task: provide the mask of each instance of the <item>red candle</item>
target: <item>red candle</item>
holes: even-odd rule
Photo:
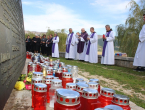
[[[99,91],[99,88],[98,89],[99,84],[95,82],[89,82],[88,84],[89,88],[94,89],[98,91]],[[99,92],[99,93],[100,93],[101,92]]]
[[[86,88],[87,89],[83,89],[82,100],[81,101],[81,105],[84,105],[82,106],[81,106],[81,110],[93,110],[97,107],[99,106],[100,102],[98,104],[98,91],[94,89]]]
[[[58,76],[61,81],[62,79],[62,75],[63,73],[61,69],[59,69],[55,72],[55,75],[57,78]]]
[[[34,84],[37,83],[42,83],[42,79],[40,78],[32,78],[32,87],[31,91],[32,97],[32,108],[34,108]]]
[[[31,77],[36,78],[43,78],[43,73],[41,72],[33,72],[33,76]]]
[[[123,110],[131,110],[130,106],[129,105],[129,98],[128,97],[123,95],[115,94],[114,96],[113,94],[113,99],[112,103],[113,105],[117,105],[123,108]]]
[[[62,72],[68,72],[68,67],[63,67],[62,70]]]
[[[72,90],[62,89],[58,89],[56,93],[57,96],[57,100],[54,105],[54,110],[81,110],[80,98],[80,94],[77,92]]]
[[[101,94],[99,97],[99,101],[101,102],[100,107],[104,107],[111,104],[113,99],[113,94],[114,96],[115,92],[113,89],[108,88],[104,88],[102,89],[100,94]]]
[[[30,69],[33,62],[29,62],[27,68],[27,75],[31,69]]]
[[[76,83],[67,83],[66,85],[66,89],[72,90],[76,91]]]
[[[66,88],[66,84],[69,83],[73,83],[72,73],[68,72],[64,72],[63,74],[62,83],[63,88]]]
[[[105,36],[103,33],[103,38],[104,40]]]
[[[46,99],[47,93],[47,85],[42,83],[38,83],[34,84],[34,110],[46,110],[46,105],[47,97]]]
[[[26,57],[28,60],[29,56],[29,52],[26,52]]]
[[[47,75],[53,75],[53,71],[49,70],[47,70]]]
[[[101,89],[99,82],[99,79],[90,79],[89,82],[93,82],[98,83],[98,93],[100,93],[100,89]]]
[[[46,76],[45,83],[47,86],[47,103],[51,103],[50,102],[49,90],[51,86],[51,80],[53,80],[53,76]]]
[[[36,62],[36,72],[40,72],[40,62]]]

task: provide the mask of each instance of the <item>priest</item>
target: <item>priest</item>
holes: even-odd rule
[[[65,58],[70,60],[75,59],[75,49],[76,37],[71,27],[69,30],[69,33],[66,40],[66,49]]]
[[[78,48],[77,46],[77,51],[79,55],[79,60],[84,61],[85,59],[86,52],[87,44],[88,39],[87,41],[88,34],[85,30],[83,27],[81,30],[81,36],[77,38],[79,38]]]
[[[59,58],[59,47],[58,49],[59,38],[57,33],[55,33],[54,36],[55,36],[52,41],[53,42],[52,49],[52,57],[57,58]]]
[[[91,34],[90,37],[87,37],[88,43],[86,51],[85,60],[87,62],[94,63],[98,63],[98,52],[97,54],[98,48],[97,49],[98,45],[98,36],[96,32],[94,31],[94,27],[91,27],[90,30]]]
[[[145,71],[145,24],[144,24],[141,31],[140,30],[139,38],[139,42],[137,50],[134,58],[134,62],[133,65],[138,67],[134,70],[139,71]],[[144,13],[143,17],[144,23],[145,21],[145,15]]]
[[[106,32],[105,36],[103,36],[104,45],[103,46],[102,56],[101,60],[101,64],[108,65],[114,65],[115,61],[114,60],[114,42],[113,42],[115,38],[114,34],[112,30],[111,28],[110,30],[110,25],[106,25],[105,27],[107,32]]]

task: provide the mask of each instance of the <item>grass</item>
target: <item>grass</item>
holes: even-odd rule
[[[88,72],[92,75],[96,75],[103,76],[105,78],[112,79],[116,81],[121,85],[126,84],[124,87],[125,88],[132,89],[137,93],[141,93],[145,95],[145,72],[138,72],[131,70],[133,69],[123,67],[113,66],[105,66],[98,63],[99,64],[94,64],[86,63],[78,61],[72,60],[71,61],[69,60],[63,59],[65,58],[60,58],[61,62],[64,62],[66,64],[75,65],[79,67],[81,69],[86,72]],[[145,108],[145,101],[138,98],[138,96],[134,95],[132,96],[128,95],[129,98],[130,96],[130,100],[137,104],[137,105],[142,107]],[[115,91],[120,94],[124,94],[125,95],[124,93],[120,91]],[[101,82],[102,86],[103,86],[104,81]]]

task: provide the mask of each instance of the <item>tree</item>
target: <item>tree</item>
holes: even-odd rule
[[[54,36],[54,33],[57,32],[59,37],[59,45],[58,43],[59,47],[59,51],[61,52],[65,52],[66,46],[66,41],[67,35],[65,29],[51,30],[49,27],[46,34],[47,36],[51,34]]]
[[[123,24],[117,25],[117,36],[118,44],[120,47],[120,51],[124,52],[128,54],[128,56],[133,57],[135,54],[139,40],[139,36],[140,30],[141,30],[144,23],[143,20],[143,15],[145,12],[145,2],[144,0],[140,0],[138,4],[133,0],[131,0],[129,4],[130,6],[130,11],[129,9],[130,13],[129,16],[126,20],[125,24]]]
[[[29,34],[30,38],[36,37],[35,36],[35,34],[31,32],[29,32],[25,34],[25,37],[26,39]]]

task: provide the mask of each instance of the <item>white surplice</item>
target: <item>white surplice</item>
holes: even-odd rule
[[[93,37],[94,38],[90,38],[90,42],[91,42],[89,55],[88,56],[85,52],[85,61],[92,63],[98,63],[98,52],[97,54],[98,48],[98,36],[96,32]],[[87,52],[88,44],[87,46],[86,50]],[[90,35],[91,36],[93,33]]]
[[[79,53],[79,60],[85,60],[86,51],[87,49],[87,43],[84,39],[84,38],[81,37],[81,40],[80,38],[81,42],[86,42],[84,44],[84,48],[82,53]]]
[[[57,35],[56,41],[54,36],[53,41],[53,43],[55,43],[54,53],[52,53],[52,57],[56,57],[59,58],[59,50],[58,45],[59,41],[59,37]]]
[[[79,58],[79,53],[78,55],[77,51],[78,41],[79,43],[78,39],[78,35],[74,35],[76,36],[75,43],[75,60],[78,60]]]
[[[72,39],[70,44],[69,53],[66,52],[65,54],[65,58],[75,59],[75,55],[76,51],[75,49],[76,45],[75,47],[76,42],[76,38],[75,34],[73,34]],[[68,46],[69,42],[69,40],[71,35],[70,33],[67,37],[66,42],[66,46]]]
[[[116,64],[115,63],[114,54],[114,41],[115,37],[113,31],[111,31],[109,35],[109,37],[106,37],[106,41],[108,41],[107,45],[106,46],[104,58],[103,55],[101,59],[101,64],[112,65]],[[108,33],[107,31],[105,36],[107,36],[107,32]]]
[[[133,64],[134,66],[138,66],[145,67],[145,25],[143,25],[142,29],[139,35],[139,40],[142,42],[139,42],[138,46],[134,59],[134,63]]]

